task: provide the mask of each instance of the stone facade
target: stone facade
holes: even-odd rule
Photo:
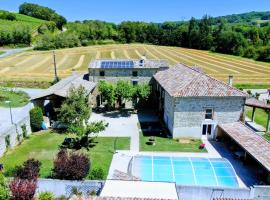
[[[211,138],[214,138],[216,133],[216,125],[220,123],[229,123],[239,121],[244,111],[244,107],[245,99],[244,97],[180,97],[174,98],[169,95],[165,92],[164,115],[164,120],[168,127],[174,138],[182,137],[186,137],[201,138],[202,134],[202,128],[203,124],[209,124],[213,125],[213,130]],[[205,119],[205,113],[207,108],[213,109],[213,120]]]
[[[89,81],[96,82],[100,82],[98,81],[103,80],[107,81],[111,83],[115,83],[119,80],[138,81],[138,84],[142,83],[146,83],[147,84],[151,81],[153,76],[158,70],[157,68],[145,68],[121,69],[117,68],[113,69],[90,68],[89,69]],[[104,76],[100,76],[100,72],[104,72]],[[133,72],[137,72],[137,76],[133,76]]]

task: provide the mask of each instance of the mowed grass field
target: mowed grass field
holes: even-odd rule
[[[104,58],[113,59],[117,58],[121,59],[140,59],[144,54],[147,59],[167,59],[172,67],[177,63],[183,63],[192,66],[196,66],[201,68],[208,74],[222,81],[227,81],[229,75],[234,75],[234,83],[253,84],[270,84],[270,63],[258,62],[248,59],[233,56],[214,53],[207,51],[198,50],[175,47],[171,47],[137,44],[116,44],[112,45],[105,45],[56,50],[55,52],[59,77],[64,77],[70,75],[73,68],[80,72],[87,72],[87,68],[91,60]],[[0,79],[38,80],[46,80],[51,81],[54,75],[52,51],[27,51],[13,56],[0,59]]]

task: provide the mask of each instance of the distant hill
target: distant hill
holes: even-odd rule
[[[8,12],[12,14],[16,17],[14,20],[1,19],[0,17],[0,30],[8,30],[21,26],[26,26],[30,28],[32,33],[36,32],[38,27],[42,24],[46,23],[47,21],[39,19],[21,14],[18,13]],[[0,10],[0,15],[7,12],[8,11]]]
[[[223,16],[215,17],[214,20],[218,21],[222,18],[227,20],[228,23],[236,24],[236,23],[252,25],[264,24],[270,22],[270,11],[261,12],[257,12],[253,11],[251,12],[243,13],[239,14],[235,14]]]

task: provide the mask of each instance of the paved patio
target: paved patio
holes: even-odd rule
[[[99,133],[99,136],[104,137],[130,137],[131,139],[130,146],[130,150],[133,151],[138,152],[139,150],[139,133],[137,125],[138,121],[138,119],[137,114],[127,114],[116,111],[114,112],[110,112],[98,114],[93,112],[89,121],[92,122],[102,120],[110,124],[108,126],[103,132]]]

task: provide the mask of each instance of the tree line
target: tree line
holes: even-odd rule
[[[41,6],[37,4],[29,3],[24,3],[19,6],[19,13],[40,19],[48,21],[54,21],[58,29],[62,30],[63,25],[66,24],[67,20],[62,16],[58,14],[53,10],[47,7]]]
[[[61,34],[61,36],[70,35],[76,42],[70,41],[71,45],[67,45],[68,39],[62,39],[67,43],[64,45],[57,45],[57,40],[51,47],[53,48],[75,46],[85,46],[95,44],[104,41],[123,43],[144,43],[157,45],[174,46],[205,50],[210,50],[214,52],[236,55],[263,61],[270,61],[269,53],[270,51],[270,26],[259,27],[251,25],[236,24],[236,25],[228,23],[225,19],[221,18],[218,21],[208,16],[204,16],[200,21],[194,18],[187,22],[171,22],[157,23],[135,22],[127,21],[123,22],[118,25],[111,23],[100,21],[91,21],[87,20],[82,22],[77,21],[77,22],[68,23],[66,26],[68,30],[65,34]],[[39,43],[37,49],[47,49],[45,37],[46,38],[50,37],[45,34],[43,39],[43,43]]]
[[[25,27],[19,26],[11,30],[4,30],[0,29],[0,45],[17,44],[23,44],[28,45],[34,40],[35,49],[40,50],[44,50],[82,46],[97,44],[118,43],[142,43],[158,45],[186,47],[195,49],[210,50],[214,52],[236,55],[263,61],[270,61],[270,20],[270,12],[254,12],[213,18],[206,15],[200,20],[192,18],[188,21],[156,23],[137,22],[127,21],[117,24],[96,20],[89,20],[70,22],[66,24],[66,19],[49,8],[37,5],[38,4],[23,3],[19,9],[20,13],[48,21],[37,28],[38,36],[33,36],[30,29]],[[258,19],[265,22],[262,27],[257,24]],[[66,31],[57,31],[56,28],[62,29],[65,25]],[[3,16],[7,16],[6,12]]]

